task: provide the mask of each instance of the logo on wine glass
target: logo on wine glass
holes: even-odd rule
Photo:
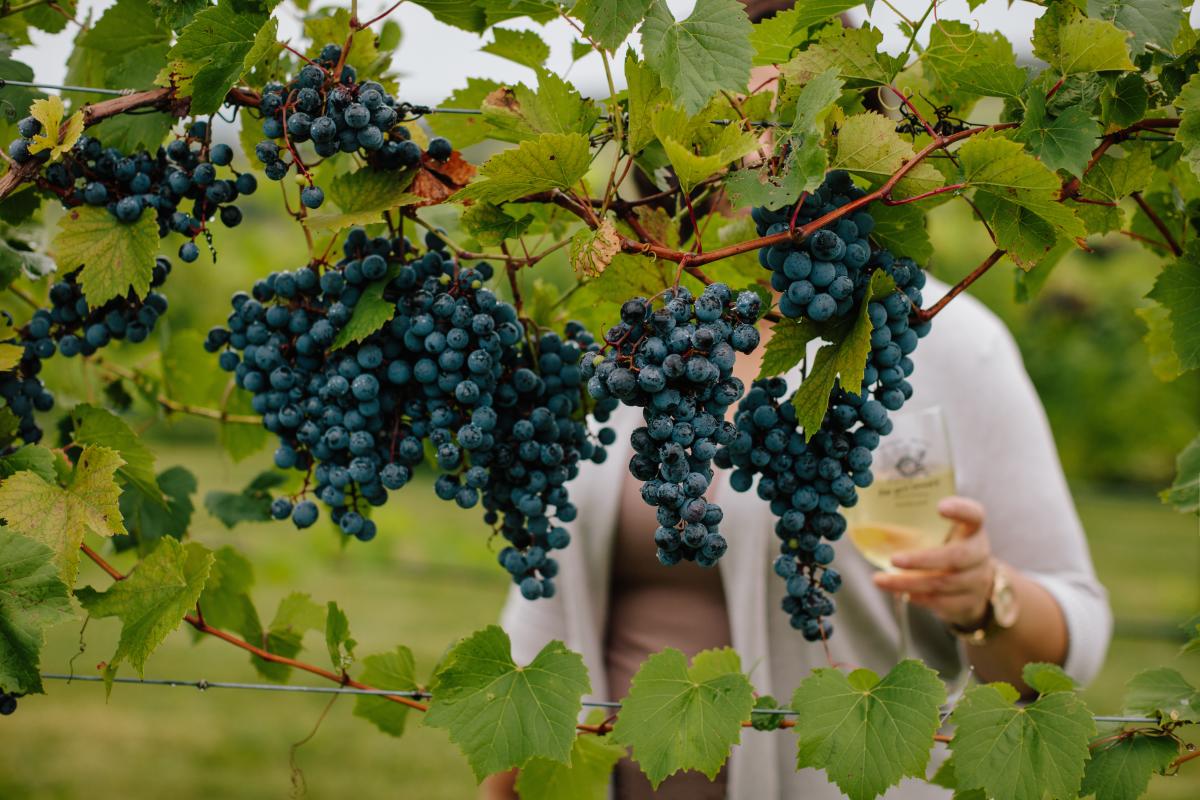
[[[925,463],[928,450],[926,443],[919,439],[911,438],[887,442],[882,448],[885,462],[891,466],[891,471],[896,475],[902,478],[912,478],[928,474],[928,468]]]

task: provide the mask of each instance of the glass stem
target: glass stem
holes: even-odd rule
[[[899,629],[898,661],[911,657],[911,629],[909,617],[909,597],[907,593],[893,595],[894,608]]]

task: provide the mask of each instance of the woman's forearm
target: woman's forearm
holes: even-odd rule
[[[1065,617],[1058,603],[1050,593],[1037,582],[1009,567],[1007,571],[1019,612],[1016,622],[1011,628],[992,631],[983,645],[967,645],[968,658],[981,681],[1007,681],[1025,693],[1030,691],[1021,678],[1023,666],[1030,662],[1047,662],[1063,665],[1067,656],[1069,640]]]

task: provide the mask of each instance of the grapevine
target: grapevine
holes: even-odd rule
[[[848,7],[801,4],[754,21],[736,0],[701,0],[685,15],[664,3],[416,2],[440,24],[483,35],[482,52],[520,66],[521,81],[474,77],[439,103],[427,103],[419,65],[406,58],[395,6],[363,9],[208,0],[182,4],[122,0],[85,19],[69,4],[36,0],[0,7],[4,161],[0,171],[0,571],[0,716],[19,727],[59,669],[43,651],[46,630],[81,619],[120,626],[117,649],[85,677],[112,687],[155,672],[149,656],[179,625],[250,655],[263,683],[225,682],[227,688],[262,689],[300,673],[355,697],[355,713],[396,737],[410,712],[445,730],[477,780],[514,775],[519,796],[603,795],[615,761],[631,756],[654,786],[681,769],[717,777],[730,755],[759,746],[742,731],[794,731],[795,766],[817,768],[851,800],[873,800],[906,779],[924,779],[967,797],[1132,799],[1190,762],[1200,692],[1178,664],[1136,674],[1116,716],[1093,716],[1070,675],[1052,664],[992,664],[975,650],[942,668],[948,683],[972,663],[982,680],[950,698],[942,676],[905,659],[881,674],[833,659],[856,639],[832,619],[863,576],[833,559],[849,513],[876,478],[878,449],[913,396],[914,354],[934,325],[960,336],[942,312],[987,275],[1011,267],[1019,297],[1034,297],[1072,250],[1103,258],[1145,248],[1149,294],[1137,302],[1152,371],[1182,387],[1200,365],[1195,338],[1200,194],[1200,49],[1184,5],[1043,3],[1026,44],[930,4],[903,23],[897,47],[869,19],[855,28],[839,17]],[[795,634],[830,665],[758,695],[775,641],[684,656],[671,648],[647,656],[624,697],[601,698],[573,622],[533,656],[529,640],[491,625],[450,646],[433,666],[402,645],[364,657],[341,607],[291,592],[272,617],[255,607],[254,569],[240,544],[209,548],[194,535],[201,512],[227,525],[287,520],[306,549],[326,532],[342,541],[396,538],[381,515],[426,492],[465,511],[510,585],[505,624],[587,614],[580,593],[604,591],[568,577],[596,556],[580,484],[601,475],[638,482],[659,567],[724,565],[784,581],[782,608]],[[163,459],[163,421],[188,416],[234,457],[260,469],[247,486],[216,486]],[[737,536],[735,515],[714,502],[720,480],[769,509],[775,540],[767,558]],[[937,298],[925,281],[955,259],[945,220],[978,233],[980,261]],[[1184,448],[1165,502],[1193,514],[1199,440]],[[20,62],[61,30],[72,39],[60,84]],[[553,21],[573,31],[571,70],[535,27]],[[1017,577],[1054,578],[1034,554],[1006,552]],[[623,442],[610,424],[623,404],[642,416]],[[1184,658],[1200,648],[1200,620],[1189,621]],[[590,98],[579,75],[589,69],[607,94]],[[941,744],[952,756],[933,776],[929,756]],[[316,632],[325,665],[301,654]],[[1063,610],[1072,649],[1081,623]],[[186,267],[208,249],[213,268]],[[764,596],[756,585],[728,607]]]

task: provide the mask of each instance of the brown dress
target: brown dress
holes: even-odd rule
[[[653,537],[656,526],[655,511],[640,498],[640,483],[627,474],[620,493],[620,508],[613,555],[605,653],[608,684],[613,697],[623,698],[637,669],[648,656],[667,647],[678,648],[690,658],[702,650],[731,645],[731,635],[721,579],[716,567],[706,569],[686,561],[667,569],[658,562]],[[626,757],[617,766],[614,777],[618,800],[639,800],[643,798],[677,798],[681,800],[718,800],[725,797],[726,776],[723,770],[712,783],[701,772],[678,772],[663,782],[656,793],[635,762]]]

